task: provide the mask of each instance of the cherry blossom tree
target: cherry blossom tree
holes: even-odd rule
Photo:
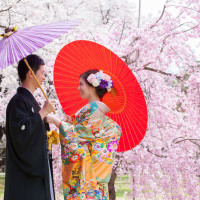
[[[133,178],[132,186],[133,188],[133,196],[138,198],[153,199],[157,199],[161,197],[164,199],[199,199],[199,153],[200,141],[198,136],[199,128],[199,63],[194,51],[189,43],[190,39],[198,39],[200,31],[199,26],[200,8],[197,1],[185,1],[177,2],[167,0],[158,19],[154,19],[144,20],[139,27],[133,26],[127,22],[122,21],[118,21],[116,28],[113,28],[108,40],[111,49],[119,55],[127,64],[132,70],[144,91],[148,107],[149,120],[147,133],[143,141],[134,149],[119,156],[122,164],[115,169],[121,174],[131,171]]]
[[[161,11],[155,15],[143,15],[140,7],[144,5],[142,0],[135,1],[127,0],[121,1],[117,0],[111,1],[96,0],[92,1],[81,0],[73,1],[58,0],[54,1],[46,0],[42,1],[18,0],[5,0],[0,3],[0,25],[1,31],[7,27],[16,25],[20,28],[33,25],[66,19],[84,18],[82,24],[72,32],[42,49],[37,52],[46,60],[47,79],[43,86],[50,97],[56,99],[56,108],[57,116],[62,117],[63,113],[55,92],[53,84],[53,66],[57,54],[62,47],[69,42],[79,39],[84,39],[97,42],[109,48],[124,60],[138,80],[144,93],[147,102],[149,121],[146,135],[140,144],[132,150],[117,155],[110,187],[114,185],[116,175],[130,174],[132,178],[131,183],[132,192],[128,198],[139,199],[192,199],[199,199],[200,151],[199,123],[200,119],[200,69],[198,52],[200,32],[200,6],[198,0],[166,0]],[[19,83],[16,77],[16,64],[2,71],[0,78],[1,89],[0,94],[0,124],[5,126],[5,114],[6,104],[14,93]],[[61,186],[61,166],[60,149],[59,145],[54,147],[54,166],[56,194],[58,199]],[[38,90],[34,95],[42,106],[45,100]],[[115,200],[115,192],[110,197]]]

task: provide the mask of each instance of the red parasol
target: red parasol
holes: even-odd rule
[[[90,41],[78,40],[80,41],[74,41],[63,47],[57,56],[54,68],[54,81],[56,92],[65,113],[71,115],[78,111],[83,106],[88,102],[85,100],[81,99],[78,89],[79,79],[80,74],[90,69],[96,68],[110,75],[114,84],[114,89],[109,93],[104,96],[103,101],[111,110],[107,115],[119,124],[122,129],[122,135],[119,143],[118,152],[128,151],[140,143],[144,136],[147,128],[147,122],[148,118],[147,113],[147,108],[144,96],[139,84],[132,72],[122,60],[118,56],[108,49],[101,45]]]

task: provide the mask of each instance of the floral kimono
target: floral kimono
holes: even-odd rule
[[[60,126],[60,135],[62,155],[62,167],[63,183],[64,199],[70,199],[77,200],[81,199],[94,200],[109,200],[108,191],[108,183],[110,179],[112,170],[112,165],[114,161],[115,153],[117,151],[121,130],[117,123],[104,114],[111,110],[103,103],[98,101],[93,101],[86,105],[77,112],[72,119],[72,124],[62,122]]]

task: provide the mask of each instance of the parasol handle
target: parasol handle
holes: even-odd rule
[[[25,57],[24,60],[24,61],[28,68],[31,72],[34,78],[42,92],[45,97],[47,101],[49,101],[47,96],[44,91],[39,82],[37,79],[37,78],[34,73],[27,61]],[[53,110],[53,113],[56,114],[55,110]]]

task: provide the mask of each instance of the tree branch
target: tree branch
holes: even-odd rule
[[[191,28],[178,33],[173,33],[173,35],[175,35],[182,34],[191,30],[193,30],[198,27],[199,27],[199,24]],[[161,54],[163,52],[165,44],[165,42],[167,39],[168,38],[172,35],[168,35],[163,39],[162,46],[160,52]]]
[[[166,41],[169,36],[170,38],[170,35],[168,35],[163,39],[162,46],[160,52],[161,54],[163,52],[165,44],[165,40]]]
[[[165,12],[166,6],[165,4],[162,11],[162,12],[159,18],[155,23],[155,24],[150,27],[150,29],[154,28],[157,24],[162,18]]]
[[[183,62],[184,60],[177,52],[174,48],[170,47],[179,57]],[[190,64],[189,66],[187,62],[186,63],[185,61],[186,65],[188,65],[188,67],[190,67]]]
[[[198,104],[199,110],[199,115],[200,113],[200,93],[199,84],[197,84],[197,89],[199,97],[199,106]]]
[[[139,37],[135,37],[131,43],[130,45],[133,45],[134,42],[142,38],[138,36]]]
[[[180,7],[191,10],[195,12],[200,13],[200,11],[195,10],[191,8],[185,7],[187,6],[175,5],[169,5],[168,7],[167,5],[167,9],[169,7]]]
[[[199,24],[191,28],[178,33],[174,33],[174,35],[182,34],[183,33],[187,32],[191,30],[193,30],[198,27],[200,26]]]
[[[140,27],[140,23],[141,13],[141,0],[139,0],[139,4],[138,15],[138,22],[137,27],[139,28]]]
[[[183,139],[183,140],[175,142],[175,144],[177,144],[184,141],[189,141],[196,145],[196,147],[197,145],[200,151],[200,144],[199,144],[195,141],[200,141],[200,139]]]
[[[102,15],[102,20],[103,24],[108,24],[109,20],[109,17],[110,9],[107,10],[105,16],[104,14],[100,3],[99,2],[101,17]]]
[[[0,28],[5,28],[3,29],[9,28],[3,25],[0,25]]]
[[[121,33],[118,45],[120,45],[123,33],[125,26],[125,21],[124,21]]]
[[[167,156],[160,155],[151,151],[149,148],[149,146],[146,147],[147,151],[148,152],[158,157],[163,158],[167,158]],[[141,144],[141,145],[144,149],[144,145]]]
[[[176,30],[174,29],[180,28],[180,27],[185,25],[188,24],[193,24],[194,26],[194,23],[190,22],[184,22],[186,23],[179,24],[179,26],[172,28],[171,31]],[[191,27],[189,25],[186,27]]]
[[[200,144],[199,144],[195,141],[200,141],[200,139],[185,139],[175,142],[175,144],[181,143],[179,142],[189,141],[198,146],[200,150]]]
[[[12,6],[8,7],[7,9],[1,10],[0,11],[1,12],[9,11],[12,7]]]
[[[193,0],[186,6],[188,7],[195,1]],[[178,15],[177,18],[178,18],[186,11],[184,11]]]
[[[148,70],[154,72],[159,73],[166,76],[174,76],[178,79],[181,79],[183,77],[179,76],[178,76],[174,74],[165,72],[161,70],[155,69],[149,67],[145,67],[151,64],[151,63],[152,62],[148,63],[145,65],[144,65],[143,69],[146,70]]]
[[[74,7],[74,9],[70,12],[72,13],[67,13],[68,16],[72,15],[76,9],[80,7],[80,6],[83,2],[82,0],[78,5]]]

